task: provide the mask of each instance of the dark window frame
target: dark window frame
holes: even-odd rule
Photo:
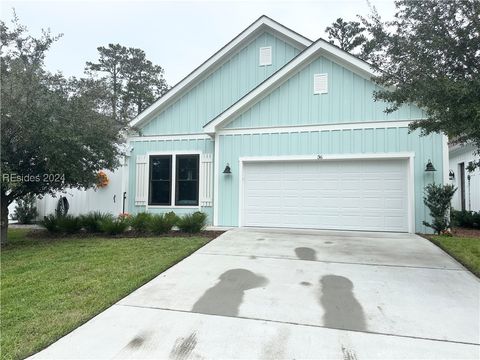
[[[175,175],[174,179],[175,187],[175,206],[192,207],[199,206],[199,202],[200,194],[199,195],[200,187],[200,158],[199,154],[179,154],[175,156]],[[184,205],[178,204],[179,198],[178,200],[179,192],[179,181],[196,181],[196,202],[193,204]],[[179,169],[180,171],[179,163],[179,159],[187,157],[196,158],[197,165],[196,170],[197,168],[197,176],[196,180],[179,180]]]
[[[154,206],[172,206],[172,193],[173,179],[174,181],[173,174],[173,162],[174,160],[172,155],[150,155],[149,160],[149,174],[148,204]],[[156,158],[162,158],[170,160],[169,169],[169,180],[152,180],[153,170],[152,172],[153,165],[153,161],[151,161]],[[170,184],[169,188],[170,188],[168,200],[168,203],[164,203],[152,202],[152,182],[169,182]]]

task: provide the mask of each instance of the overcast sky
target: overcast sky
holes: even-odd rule
[[[52,47],[46,61],[47,68],[52,71],[61,71],[68,76],[82,76],[86,61],[94,61],[98,58],[96,47],[114,43],[143,49],[152,62],[165,68],[165,76],[169,85],[175,84],[259,17],[264,14],[307,37],[313,40],[325,36],[324,29],[338,17],[342,17],[346,20],[353,20],[357,14],[368,15],[367,0],[341,0],[299,1],[217,1],[213,2],[199,1],[86,1],[82,2],[64,1],[13,1],[3,0],[1,4],[1,19],[9,23],[13,7],[22,22],[32,33],[39,34],[41,28],[50,28],[53,34],[64,33],[63,37]],[[394,11],[393,0],[370,0],[384,19],[392,18]]]

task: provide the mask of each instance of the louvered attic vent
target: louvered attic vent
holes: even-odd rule
[[[314,74],[314,94],[324,94],[328,93],[328,74],[324,73],[325,74]]]
[[[272,47],[261,47],[259,50],[259,65],[262,66],[272,65]]]

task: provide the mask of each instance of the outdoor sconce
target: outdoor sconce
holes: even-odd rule
[[[436,171],[436,170],[430,159],[429,159],[426,165],[425,171],[428,172],[432,172]]]
[[[229,165],[229,163],[227,163],[225,168],[223,172],[225,174],[231,174],[231,169]]]
[[[455,175],[452,169],[451,171],[450,169],[449,174],[449,180],[455,180]]]

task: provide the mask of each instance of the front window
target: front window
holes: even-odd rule
[[[149,204],[154,205],[171,205],[172,168],[172,156],[168,155],[169,156],[150,156],[150,177],[149,200]]]
[[[176,158],[176,192],[175,205],[184,206],[198,206],[199,174],[199,155],[178,155]]]
[[[199,154],[190,154],[188,155],[154,155],[150,156],[149,186],[149,205],[171,206],[173,201],[176,206],[198,206],[199,202]]]

